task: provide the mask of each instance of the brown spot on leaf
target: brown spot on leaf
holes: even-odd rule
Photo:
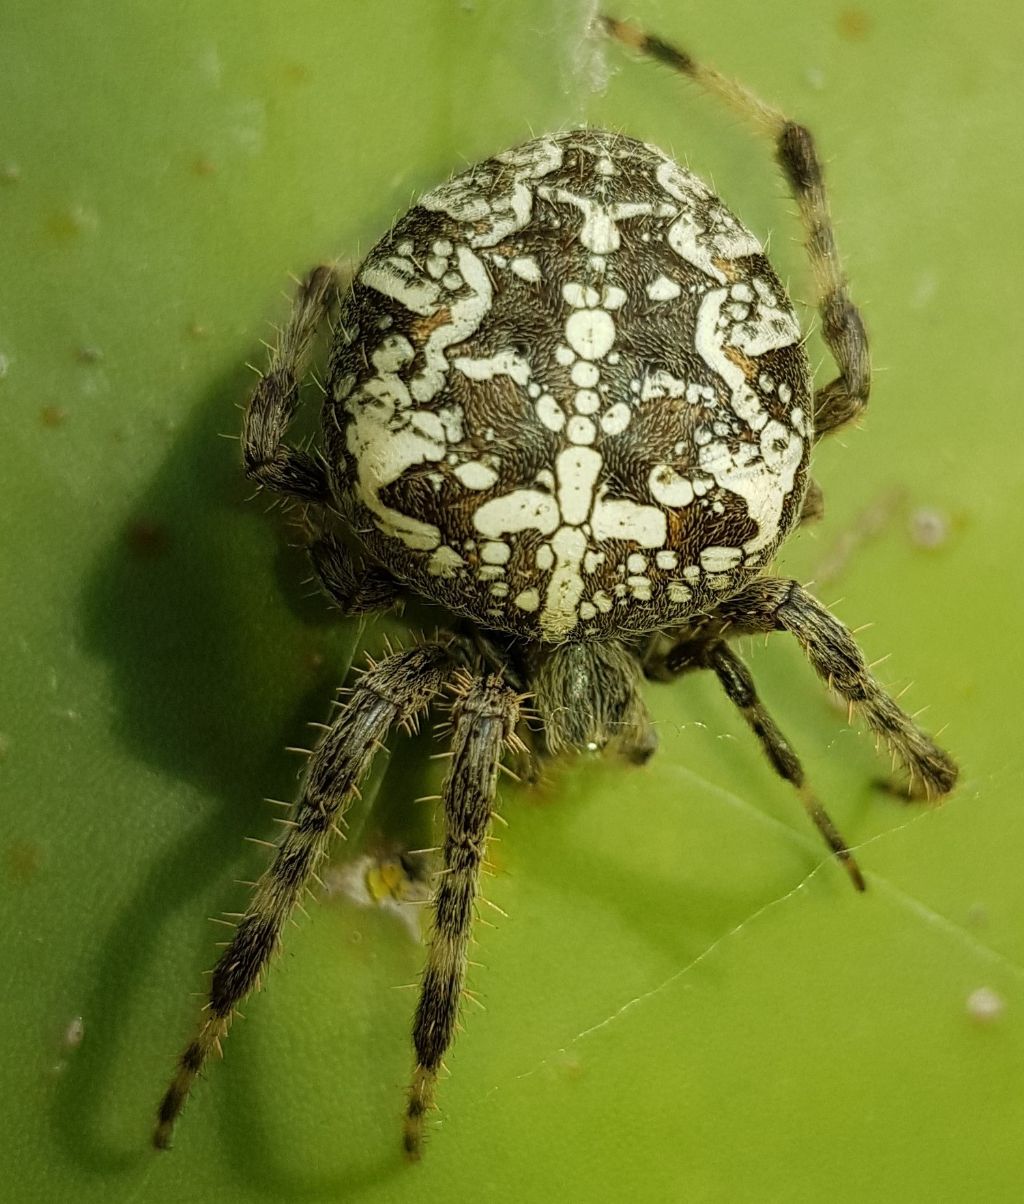
[[[38,844],[28,841],[15,841],[4,848],[4,862],[8,880],[15,885],[26,885],[37,875],[42,863],[42,848]]]
[[[62,426],[68,415],[68,411],[63,407],[55,405],[48,405],[41,408],[40,413],[40,421],[43,426],[47,428],[56,428]]]
[[[837,20],[840,36],[849,41],[857,41],[864,40],[871,31],[871,17],[863,9],[852,8],[841,11]]]
[[[125,533],[125,539],[130,551],[140,558],[149,558],[161,556],[167,551],[170,545],[170,535],[166,526],[152,519],[138,519],[129,525]]]

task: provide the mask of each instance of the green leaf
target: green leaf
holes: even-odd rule
[[[191,1025],[219,931],[204,918],[241,907],[264,854],[241,838],[274,834],[262,797],[291,795],[306,721],[323,718],[358,644],[377,650],[391,625],[339,622],[301,583],[307,571],[280,518],[246,502],[232,435],[268,323],[284,319],[289,272],[366,250],[415,194],[457,167],[541,130],[587,119],[639,134],[688,159],[772,247],[797,296],[809,295],[809,275],[770,149],[671,73],[582,37],[588,4],[432,1],[379,7],[341,0],[44,4],[8,0],[0,49],[0,177],[2,426],[0,776],[3,793],[3,1182],[12,1201],[613,1200],[801,1201],[1017,1199],[1021,1177],[1024,952],[1019,704],[1024,488],[1016,431],[1020,253],[1019,49],[1024,15],[921,5],[677,4],[633,0],[628,13],[740,79],[813,127],[826,160],[841,244],[880,368],[867,421],[820,447],[815,470],[827,496],[826,522],[791,542],[779,570],[816,584],[875,657],[893,653],[879,673],[926,715],[964,765],[963,784],[943,809],[905,807],[871,789],[881,764],[784,638],[747,650],[763,694],[860,859],[870,890],[858,898],[711,679],[649,689],[663,747],[646,769],[584,761],[554,770],[539,790],[509,789],[489,898],[506,913],[481,931],[472,982],[487,1011],[469,1010],[442,1089],[440,1123],[418,1168],[400,1160],[399,1120],[411,1057],[408,1033],[422,951],[392,914],[332,895],[303,921],[184,1115],[171,1155],[148,1149],[153,1110]],[[425,739],[399,744],[359,822],[369,846],[429,832],[430,812],[409,802],[438,779]],[[1004,1009],[986,1024],[968,1001],[981,987],[996,992]]]

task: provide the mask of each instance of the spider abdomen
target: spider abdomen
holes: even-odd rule
[[[698,178],[646,143],[600,130],[578,130],[537,139],[473,167],[422,198],[370,252],[343,307],[325,406],[324,436],[335,487],[369,555],[414,590],[485,626],[552,643],[654,629],[712,605],[760,572],[798,518],[812,439],[809,370],[792,306],[759,243]]]

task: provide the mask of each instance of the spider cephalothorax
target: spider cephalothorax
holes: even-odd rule
[[[726,641],[734,635],[785,629],[795,635],[818,674],[886,740],[909,773],[909,792],[941,795],[953,787],[957,768],[874,680],[849,632],[797,583],[764,575],[786,534],[821,508],[807,471],[813,442],[855,418],[868,398],[867,340],[836,254],[820,167],[810,134],[709,68],[620,22],[603,21],[610,34],[685,73],[728,101],[771,138],[803,219],[825,340],[840,368],[836,379],[815,393],[795,313],[761,246],[703,182],[655,148],[622,135],[586,129],[540,137],[479,164],[425,195],[372,250],[344,296],[333,268],[316,268],[303,285],[269,370],[249,402],[242,439],[249,477],[309,507],[312,563],[327,593],[347,612],[386,609],[407,596],[438,604],[448,615],[448,634],[386,658],[363,675],[315,752],[289,827],[213,975],[206,1017],[161,1105],[156,1143],[165,1146],[195,1075],[226,1033],[237,1004],[256,986],[380,742],[395,725],[412,723],[446,687],[452,691],[452,765],[444,787],[443,871],[434,896],[435,921],[414,1029],[416,1063],[407,1111],[405,1149],[416,1156],[442,1057],[453,1036],[463,986],[472,913],[503,750],[526,752],[518,734],[524,696],[531,695],[546,751],[613,745],[638,762],[656,746],[641,691],[642,677],[665,681],[691,670],[712,669],[859,888],[865,883],[839,833],[805,782],[800,762],[758,699],[750,674]],[[318,455],[285,444],[314,334],[338,305]]]

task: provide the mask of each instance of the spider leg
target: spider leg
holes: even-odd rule
[[[434,924],[413,1031],[416,1058],[404,1125],[404,1148],[408,1157],[416,1159],[420,1156],[425,1114],[433,1105],[438,1070],[455,1033],[464,984],[474,908],[492,814],[498,770],[504,748],[518,748],[515,732],[522,698],[495,674],[476,680],[463,673],[459,679],[453,713],[453,738],[451,767],[442,792],[446,831],[443,849],[443,865],[434,900]]]
[[[821,487],[814,478],[809,478],[806,492],[802,504],[798,522],[802,526],[819,522],[824,516],[825,512],[824,495]]]
[[[849,297],[848,284],[837,250],[822,167],[811,133],[742,85],[690,57],[686,52],[650,36],[629,23],[606,17],[601,19],[604,29],[620,42],[663,63],[685,75],[724,102],[774,143],[776,158],[783,171],[798,206],[815,285],[815,300],[821,319],[822,335],[839,368],[839,375],[814,395],[814,424],[816,438],[841,428],[859,415],[869,398],[871,369],[868,342],[861,316]]]
[[[828,813],[809,787],[799,758],[760,700],[748,667],[721,639],[706,640],[681,641],[669,650],[664,659],[665,670],[677,674],[693,669],[709,669],[714,671],[727,696],[736,706],[760,742],[765,753],[778,775],[793,785],[808,815],[833,853],[844,865],[856,889],[862,892],[866,887],[862,874],[849,848]]]
[[[374,564],[358,562],[348,547],[332,532],[324,530],[317,534],[307,550],[315,574],[323,590],[345,615],[387,610],[398,602],[401,596],[400,586],[386,570]]]
[[[911,797],[932,797],[946,795],[956,783],[958,772],[955,762],[902,710],[871,673],[851,633],[820,603],[794,581],[780,580],[756,580],[719,606],[716,613],[730,635],[785,630],[796,637],[813,668],[832,690],[861,712],[872,731],[886,740],[909,773],[910,783],[907,792]]]
[[[290,497],[306,501],[323,502],[329,498],[329,484],[324,466],[316,456],[293,448],[284,443],[286,431],[296,412],[300,401],[299,385],[304,375],[315,335],[338,299],[340,288],[338,275],[333,267],[322,265],[313,269],[299,287],[288,322],[280,334],[277,347],[273,350],[268,371],[261,378],[246,407],[242,435],[243,461],[246,475],[260,484]]]
[[[248,908],[214,970],[203,1021],[195,1038],[184,1050],[175,1075],[160,1104],[153,1142],[157,1148],[168,1148],[175,1123],[195,1079],[213,1050],[219,1051],[238,1004],[258,985],[271,957],[279,945],[281,931],[308,888],[319,863],[325,858],[332,833],[351,801],[383,738],[396,723],[408,722],[424,709],[441,686],[452,658],[447,645],[426,644],[391,656],[366,671],[312,756],[303,792],[270,866],[258,881]]]

